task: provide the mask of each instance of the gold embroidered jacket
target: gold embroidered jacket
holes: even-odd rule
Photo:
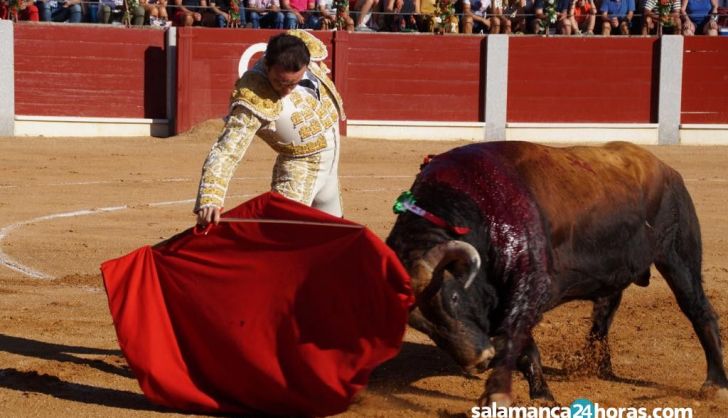
[[[265,67],[262,60],[237,81],[231,98],[230,111],[223,131],[212,148],[203,167],[195,211],[207,206],[222,207],[229,183],[236,168],[256,134],[281,155],[294,158],[308,156],[333,148],[339,139],[338,126],[339,119],[344,120],[342,100],[333,83],[326,74],[326,67],[316,62],[326,58],[326,46],[307,32],[295,30],[287,32],[303,39],[312,55],[306,76],[318,84],[317,92],[299,85],[288,95],[281,99],[267,80]]]

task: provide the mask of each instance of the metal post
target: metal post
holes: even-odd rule
[[[501,141],[506,139],[507,105],[508,68],[509,42],[509,35],[488,35],[485,62],[486,71],[485,78],[485,124],[484,141]]]
[[[14,41],[13,22],[9,20],[0,20],[0,61],[0,136],[14,136],[15,102],[14,67]]]
[[[168,136],[176,135],[176,127],[175,123],[176,115],[176,109],[177,69],[177,28],[171,27],[166,30],[166,115],[168,126]]]
[[[665,35],[660,38],[659,94],[658,103],[658,144],[679,144],[680,140],[679,130],[680,126],[683,58],[683,35]]]

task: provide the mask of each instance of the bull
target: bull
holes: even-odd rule
[[[472,143],[436,156],[422,167],[410,190],[414,199],[398,217],[386,241],[409,271],[417,303],[409,318],[410,325],[425,333],[467,372],[480,372],[493,368],[479,402],[504,406],[512,404],[512,371],[519,370],[528,381],[530,398],[554,400],[543,374],[539,351],[531,333],[546,311],[571,300],[590,300],[594,305],[587,346],[599,377],[613,377],[608,341],[608,331],[625,289],[632,284],[648,286],[651,264],[661,273],[700,340],[707,363],[707,377],[700,392],[725,397],[728,385],[723,365],[721,342],[716,317],[701,284],[701,235],[696,211],[680,174],[643,148],[619,141],[602,146],[558,148],[523,142]]]

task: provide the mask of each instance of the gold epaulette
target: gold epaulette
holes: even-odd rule
[[[249,110],[256,116],[267,121],[274,121],[278,118],[282,110],[282,103],[280,97],[270,84],[264,75],[255,71],[246,71],[241,78],[237,80],[230,102],[230,109],[238,105],[245,107]]]
[[[308,49],[310,54],[310,59],[315,62],[322,61],[326,59],[328,55],[326,45],[307,31],[296,29],[287,31],[287,34],[297,37],[303,41]]]
[[[341,120],[347,120],[343,110],[343,100],[335,87],[334,82],[327,76],[327,68],[324,63],[319,63],[311,62],[309,65],[309,71],[324,84],[325,88],[330,92],[333,97]]]

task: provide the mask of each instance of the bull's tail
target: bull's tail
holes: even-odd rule
[[[700,226],[694,204],[682,178],[675,170],[668,169],[665,189],[663,194],[659,212],[655,224],[656,229],[663,232],[659,246],[660,251],[657,262],[662,261],[674,263],[679,260],[688,271],[693,281],[701,282],[702,272],[702,242]],[[661,256],[668,260],[659,260]]]

